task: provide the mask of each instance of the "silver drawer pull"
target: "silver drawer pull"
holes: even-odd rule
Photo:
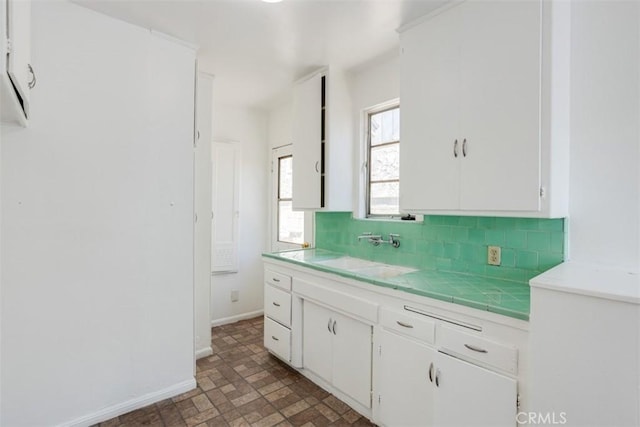
[[[428,374],[429,379],[433,384],[433,369],[434,367],[433,362],[431,362],[429,367]]]
[[[485,349],[480,348],[473,345],[465,344],[464,345],[465,347],[473,351],[481,353],[487,353],[489,352]]]
[[[331,333],[331,328],[332,320],[330,317],[328,323],[327,327],[329,332]]]
[[[439,387],[440,381],[440,369],[437,369],[436,372],[435,377],[435,381],[436,387]]]
[[[277,337],[273,336],[272,335],[272,339],[276,341],[280,341],[279,340]]]
[[[401,321],[397,321],[397,324],[403,327],[408,328],[413,328],[413,325],[405,323]]]
[[[280,307],[281,305],[279,303],[273,302],[272,304],[277,307]]]
[[[274,278],[271,279],[275,282],[280,282],[280,280],[274,277]]]

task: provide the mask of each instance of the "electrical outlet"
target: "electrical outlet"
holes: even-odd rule
[[[501,263],[501,248],[498,246],[488,246],[488,264],[491,265],[499,266]]]
[[[235,302],[239,301],[239,291],[237,290],[232,290],[231,293],[231,302]]]

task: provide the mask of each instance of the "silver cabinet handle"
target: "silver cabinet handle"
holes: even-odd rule
[[[275,282],[280,282],[280,280],[274,277],[274,278],[271,279]]]
[[[317,172],[319,173],[320,172],[319,167],[319,161],[316,161],[315,166],[316,173]]]
[[[327,327],[329,332],[331,333],[331,327],[332,319],[330,318],[328,322],[328,323]]]
[[[455,158],[459,157],[458,156],[458,142],[457,138],[454,142],[454,146],[453,153]]]
[[[433,370],[434,366],[432,361],[429,366],[428,375],[430,382],[433,382]]]
[[[36,76],[31,64],[27,64],[28,68],[28,70],[32,76],[32,78],[28,83],[28,85],[29,89],[33,89],[35,86],[37,82]]]
[[[401,321],[397,321],[397,324],[403,327],[408,328],[413,328],[413,325],[405,323]]]
[[[463,157],[465,157],[467,156],[467,152],[466,148],[467,146],[467,142],[466,137],[463,141],[462,145],[462,149]]]
[[[485,349],[480,348],[473,345],[468,344],[464,344],[465,347],[473,351],[481,353],[487,353],[489,352]]]
[[[334,320],[332,328],[334,336],[335,334],[336,336],[336,325],[337,321]]]
[[[440,379],[439,381],[440,375],[440,369],[438,369],[436,370],[435,379],[435,383],[437,387],[439,387]]]
[[[279,340],[277,337],[273,336],[272,335],[272,339],[276,341],[280,341]]]
[[[280,304],[276,302],[272,302],[273,305],[277,307],[278,307],[282,306]]]

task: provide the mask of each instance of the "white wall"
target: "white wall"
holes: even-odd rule
[[[288,145],[293,143],[292,130],[292,101],[284,102],[278,106],[271,109],[268,114],[268,142],[270,150],[281,146]]]
[[[571,259],[579,262],[601,264],[638,272],[640,263],[640,178],[639,174],[640,154],[640,3],[631,1],[572,2],[571,98],[570,246]]]
[[[100,15],[68,2],[33,2],[32,61],[38,72],[38,84],[32,94],[32,118],[28,129],[1,128],[2,242],[1,338],[2,348],[2,401],[0,424],[7,426],[91,424],[196,386],[193,377],[193,84],[195,54],[192,50],[153,35],[149,31]]]
[[[211,283],[211,315],[213,325],[225,323],[261,313],[263,306],[263,275],[261,253],[267,249],[268,229],[268,213],[269,199],[268,186],[269,172],[268,168],[267,115],[262,111],[226,105],[219,105],[214,103],[213,141],[236,141],[241,147],[239,230],[239,269],[237,273],[213,275]],[[239,290],[239,301],[231,303],[230,295],[232,290]]]

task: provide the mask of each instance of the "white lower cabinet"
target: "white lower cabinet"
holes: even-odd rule
[[[528,372],[527,346],[528,336],[526,322],[438,302],[425,297],[411,296],[399,291],[379,290],[375,287],[328,273],[313,271],[298,267],[290,269],[283,264],[265,262],[265,346],[273,353],[378,425],[388,427],[516,427],[517,410],[527,412]],[[517,409],[519,392],[523,397],[523,407]]]
[[[445,426],[458,427],[483,426],[491,427],[516,426],[516,380],[499,374],[440,352],[428,345],[382,329],[380,335],[379,363],[376,370],[378,374],[378,416],[380,424],[390,427],[400,426],[407,427]]]
[[[434,393],[434,409],[433,425],[440,427],[488,427],[515,426],[517,411],[516,407],[517,391],[516,380],[442,353],[438,353],[435,363],[434,384],[436,389]]]
[[[371,407],[371,361],[372,327],[364,323],[304,299],[303,308],[303,367],[329,383],[367,408]]]
[[[517,375],[517,347],[497,342],[480,333],[482,328],[476,325],[468,327],[451,325],[453,318],[432,313],[419,314],[406,309],[400,309],[382,306],[380,318],[380,326],[377,333],[378,357],[374,370],[377,377],[376,388],[377,400],[377,421],[384,426],[421,427],[436,426],[487,427],[516,426],[517,381],[513,378],[491,370]]]
[[[264,346],[285,361],[291,361],[291,333],[290,329],[285,327],[269,318],[265,316],[264,325]]]
[[[379,359],[376,371],[378,372],[378,403],[379,408],[378,417],[381,424],[388,427],[397,426],[412,427],[433,425],[434,397],[434,388],[429,379],[429,372],[435,362],[437,353],[432,347],[387,331],[383,329],[380,333],[380,340]],[[431,369],[432,379],[434,373]]]

